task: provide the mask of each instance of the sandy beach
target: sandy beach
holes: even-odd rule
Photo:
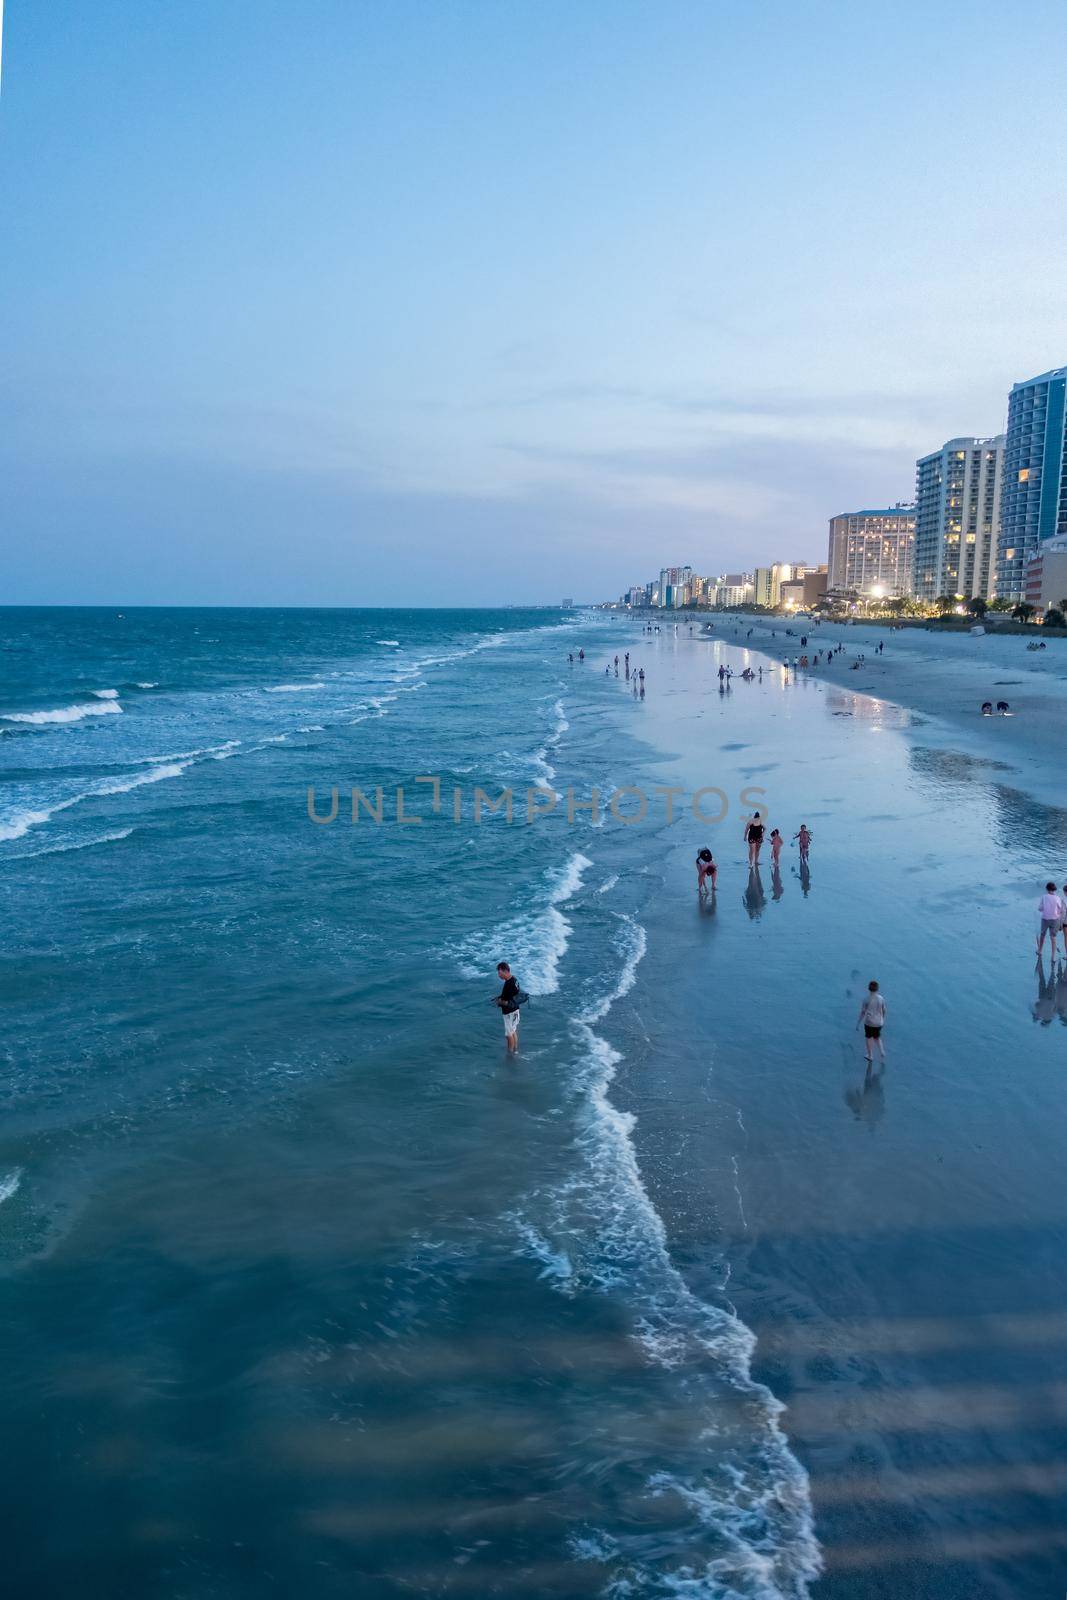
[[[1020,639],[976,641],[888,634],[884,662],[854,674],[849,661],[881,635],[875,629],[822,630],[820,641],[841,636],[850,651],[832,673],[766,671],[771,629],[754,632],[747,651],[765,678],[718,693],[717,665],[744,666],[746,646],[678,631],[628,637],[632,663],[646,667],[647,700],[618,712],[662,752],[663,782],[764,787],[767,813],[787,838],[780,871],[747,872],[739,812],[714,828],[680,820],[658,910],[646,914],[648,940],[616,1094],[636,1118],[635,1141],[645,1176],[689,1282],[710,1298],[718,1285],[759,1337],[754,1370],[787,1405],[784,1430],[809,1474],[825,1574],[810,1587],[813,1600],[1032,1600],[1061,1588],[1067,1533],[1058,1505],[1066,1440],[1058,1389],[1067,1323],[1059,1262],[1067,1234],[1056,1128],[1066,1111],[1067,986],[1047,962],[1034,969],[1034,903],[1047,873],[1067,881],[1067,827],[1063,813],[1030,796],[1051,790],[1059,765],[1039,763],[1051,716],[1064,715],[1056,652],[1035,671]],[[879,977],[890,1006],[886,1071],[867,1075],[855,1013],[869,977]],[[990,673],[1025,681],[1009,692],[1018,720],[967,718]],[[708,842],[720,865],[715,899],[698,902],[692,857]],[[788,842],[802,820],[815,832],[808,871]],[[689,1019],[684,1041],[671,1031],[677,1016]]]
[[[983,635],[913,628],[897,630],[871,624],[810,623],[757,615],[714,618],[712,636],[757,650],[778,662],[801,654],[800,637],[807,633],[810,655],[820,649],[843,644],[844,652],[807,673],[857,692],[888,699],[928,718],[970,753],[1006,764],[1006,780],[1050,804],[1057,804],[1067,784],[1067,639],[1049,638],[1044,651],[1027,651],[1028,637],[1021,634],[998,635],[992,630]],[[986,700],[1010,702],[1011,717],[981,717],[980,706]],[[858,672],[853,668],[860,654],[866,657]],[[885,644],[882,656],[875,655],[879,642]]]

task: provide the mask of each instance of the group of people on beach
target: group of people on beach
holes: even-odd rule
[[[758,868],[760,855],[765,839],[769,839],[773,865],[777,868],[784,843],[780,830],[774,827],[767,836],[766,826],[758,811],[744,823],[743,838],[748,848],[748,864],[750,868]],[[709,847],[703,846],[698,851],[696,858],[698,893],[702,896],[717,888],[718,866]],[[803,822],[791,842],[799,844],[801,866],[807,865],[813,834]]]
[[[645,695],[645,673],[644,668],[631,667],[629,651],[624,653],[623,674],[626,681],[631,683],[634,697],[643,699]],[[617,653],[614,658],[614,676],[617,680],[620,676],[620,659]],[[584,664],[585,658],[584,649],[579,649],[577,659],[579,664]],[[605,665],[604,676],[612,677],[612,663]],[[576,659],[574,653],[568,653],[568,662],[573,665]]]

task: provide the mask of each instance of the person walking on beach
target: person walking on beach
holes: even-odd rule
[[[775,828],[771,830],[770,841],[773,868],[777,869],[781,852],[783,845],[783,840],[781,835],[779,829]]]
[[[1062,931],[1067,912],[1053,881],[1048,881],[1039,903],[1039,913],[1041,920],[1040,930],[1037,942],[1037,955],[1041,955],[1046,935],[1049,935],[1052,960],[1056,959],[1056,935]]]
[[[521,990],[517,980],[512,974],[509,964],[504,960],[497,964],[497,973],[502,982],[502,988],[499,996],[494,998],[503,1015],[503,1023],[507,1049],[510,1054],[518,1051],[518,1029],[520,1017],[519,1007]]]
[[[584,648],[580,648],[578,655],[579,662],[584,662],[585,656]]]
[[[718,671],[718,675],[720,686],[721,688],[724,684],[726,675],[726,669],[724,665],[720,664]]]
[[[763,841],[765,828],[758,810],[744,826],[744,838],[748,845],[748,859],[750,867],[758,867],[759,861],[759,856]]]
[[[702,898],[707,892],[707,881],[710,877],[712,893],[715,891],[717,880],[717,867],[714,861],[712,853],[708,847],[703,847],[698,852],[696,858],[696,864],[698,884],[698,892]]]
[[[866,1060],[869,1066],[873,1062],[872,1047],[877,1044],[882,1065],[886,1064],[884,1045],[881,1037],[887,1014],[887,1007],[876,980],[871,980],[868,986],[868,993],[861,1003],[857,1027],[862,1023],[864,1028]]]
[[[793,842],[799,841],[801,862],[807,862],[811,842],[813,838],[813,834],[808,830],[806,824],[801,824],[800,828],[794,837]]]

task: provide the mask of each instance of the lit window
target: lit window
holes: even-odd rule
[[[1030,475],[1028,467],[1027,469],[1020,469],[1018,473],[1018,479],[1019,483],[1028,481]]]

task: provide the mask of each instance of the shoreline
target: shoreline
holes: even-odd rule
[[[797,677],[833,685],[836,689],[888,701],[915,715],[926,736],[952,743],[977,759],[1004,765],[1004,782],[1050,805],[1061,805],[1067,782],[1067,639],[1050,640],[1044,652],[1027,652],[1023,635],[940,634],[918,628],[892,632],[871,624],[810,623],[737,612],[714,622],[711,633],[693,631],[692,639],[750,649],[777,663],[801,654],[800,637],[807,633],[809,654],[832,645],[845,645],[844,653],[832,662],[798,670]],[[1011,716],[981,716],[981,702],[1004,698],[1011,705]],[[688,625],[679,625],[679,639],[689,639]],[[853,671],[857,655],[866,652],[866,662]],[[880,657],[871,653],[881,640],[886,648]]]
[[[802,817],[815,827],[810,874],[801,873],[788,843],[779,875],[766,856],[754,880],[745,864],[740,825],[706,830],[680,818],[644,912],[648,946],[634,990],[607,1030],[622,1056],[614,1099],[633,1118],[637,1161],[681,1272],[700,1298],[723,1301],[757,1337],[750,1373],[784,1406],[782,1430],[808,1479],[824,1573],[805,1587],[812,1600],[881,1600],[905,1593],[956,1600],[1047,1594],[1063,1542],[1062,1520],[1018,1467],[1061,1449],[1059,1427],[1046,1439],[1039,1398],[1058,1373],[1062,1343],[1040,1331],[1060,1311],[1059,1262],[1066,1224],[1047,1127],[1062,1104],[1063,993],[1034,968],[1031,916],[1050,836],[1048,814],[1008,789],[994,759],[962,757],[959,725],[907,706],[917,663],[888,660],[879,686],[864,672],[772,672],[720,695],[715,668],[778,647],[739,626],[691,640],[683,627],[626,646],[647,674],[647,699],[635,708],[620,684],[619,725],[641,730],[667,780],[692,788],[712,754],[728,790],[752,775],[768,785],[768,815],[789,835]],[[867,1075],[855,1014],[868,977],[879,977],[890,1004],[887,1068]],[[696,899],[692,855],[706,834],[720,865],[718,894]],[[961,961],[954,908],[963,904],[972,948]],[[986,1540],[993,1494],[1008,1525],[996,1542]]]

